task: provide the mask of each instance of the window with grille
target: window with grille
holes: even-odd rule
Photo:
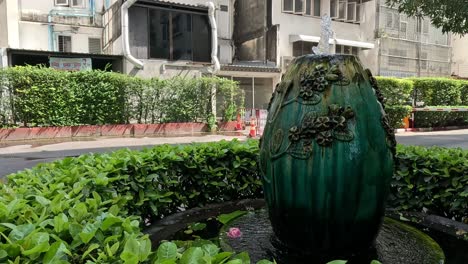
[[[59,35],[58,38],[58,51],[61,52],[70,52],[72,51],[71,46],[71,36],[67,36]]]
[[[55,6],[68,6],[69,4],[69,0],[55,0]]]
[[[85,6],[85,0],[54,0],[55,6],[71,7],[78,8],[84,8]]]
[[[99,38],[88,38],[88,41],[89,53],[94,54],[100,54],[101,52],[101,39]]]

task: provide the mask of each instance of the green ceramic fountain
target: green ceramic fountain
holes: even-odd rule
[[[388,124],[383,105],[383,99],[369,70],[364,70],[358,59],[350,55],[308,55],[295,59],[276,90],[270,103],[268,119],[260,145],[260,163],[269,215],[278,244],[286,248],[324,253],[338,251],[346,251],[355,252],[369,248],[377,235],[384,214],[385,204],[394,167],[395,137]]]

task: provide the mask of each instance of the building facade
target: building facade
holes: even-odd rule
[[[312,53],[312,48],[319,43],[321,31],[321,15],[331,15],[333,35],[330,53],[357,55],[364,66],[377,75],[406,77],[411,76],[447,76],[451,75],[468,76],[468,55],[466,38],[458,38],[443,34],[426,20],[409,18],[386,6],[383,0],[210,0],[100,0],[0,0],[0,67],[29,64],[42,64],[60,67],[72,66],[76,63],[89,64],[96,69],[110,69],[135,76],[168,78],[174,76],[196,77],[206,75],[216,75],[238,81],[246,96],[246,108],[266,108],[274,88],[294,57]]]
[[[398,10],[388,7],[383,0],[377,3],[377,15],[379,22],[377,31],[378,53],[378,74],[384,76],[409,77],[450,76],[451,72],[452,48],[450,34],[445,34],[439,29],[433,26],[428,19],[409,17],[403,14],[398,13]]]

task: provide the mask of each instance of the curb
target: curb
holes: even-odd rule
[[[78,138],[113,137],[125,137],[166,136],[184,136],[188,135],[193,136],[211,133],[206,123],[186,122],[188,123],[174,123],[152,124],[128,124],[106,125],[88,125],[74,126],[52,127],[12,128],[14,129],[0,129],[0,142],[9,142],[35,140],[52,140],[57,139],[64,140]],[[237,122],[220,122],[218,125],[218,133],[222,134],[227,133],[242,133],[234,129]]]
[[[395,133],[414,132],[425,132],[442,131],[457,130],[464,129],[468,129],[468,126],[449,126],[447,127],[443,127],[425,128],[405,128],[395,129]]]

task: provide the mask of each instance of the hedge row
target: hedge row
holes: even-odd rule
[[[390,116],[391,122],[395,128],[401,127],[401,122],[404,117],[408,116],[402,105],[411,105],[413,99],[427,106],[468,106],[468,81],[445,78],[419,78],[401,79],[390,77],[376,77],[379,87],[387,101],[386,103],[388,107],[387,112]],[[468,125],[468,113],[447,112],[443,113],[439,112],[419,112],[415,114],[415,127],[432,127],[455,126],[463,126]]]
[[[213,122],[211,107],[212,89],[216,86],[218,104],[225,120],[232,120],[235,116],[238,106],[243,105],[243,95],[237,84],[230,80],[214,77],[205,77],[193,79],[176,77],[168,80],[155,79],[146,80],[121,74],[101,71],[86,71],[74,72],[58,71],[48,68],[27,66],[8,68],[0,71],[0,126],[47,126],[121,124],[132,122],[145,123],[178,122]]]
[[[161,252],[174,252],[174,247],[153,251],[148,237],[142,233],[144,226],[156,220],[185,208],[190,208],[207,204],[247,198],[258,198],[263,197],[261,179],[257,169],[258,141],[242,143],[234,141],[180,146],[161,146],[141,151],[122,150],[109,154],[92,154],[41,165],[9,176],[6,184],[0,184],[0,263],[8,259],[15,263],[166,263]],[[421,210],[425,207],[434,212],[461,220],[467,217],[468,193],[468,151],[434,148],[400,147],[398,149],[399,168],[394,178],[389,205],[404,210]],[[203,245],[199,245],[198,249],[187,250],[192,258],[195,250],[198,257],[203,257],[208,251],[222,259],[211,263],[217,263],[237,256],[230,253],[219,256],[215,248],[208,246],[213,250],[203,250]],[[248,263],[236,261],[232,263]]]

